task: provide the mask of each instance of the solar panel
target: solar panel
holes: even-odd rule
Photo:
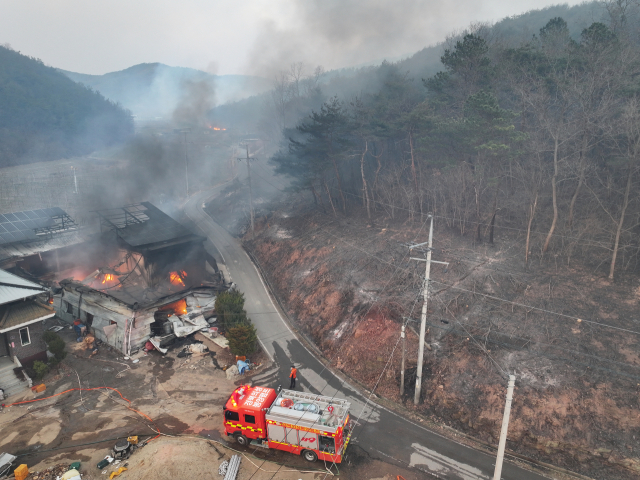
[[[131,205],[117,209],[99,212],[106,225],[117,229],[119,237],[132,246],[139,246],[174,240],[186,237],[196,237],[192,232],[153,205],[147,202],[141,204]]]
[[[36,234],[36,229],[47,229],[47,233],[54,233],[61,220],[52,217],[64,216],[68,218],[66,212],[57,206],[52,208],[31,210],[27,211],[0,214],[0,245],[23,241],[36,240],[42,237]],[[73,225],[72,219],[68,219],[69,226]],[[39,230],[38,233],[43,233]]]

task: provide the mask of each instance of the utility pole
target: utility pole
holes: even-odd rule
[[[401,371],[401,375],[400,392],[401,398],[404,394],[405,388],[405,361],[406,347],[405,322],[403,322],[401,333],[402,343],[402,354]]]
[[[186,195],[189,196],[189,179],[188,158],[187,136],[187,134],[188,133],[185,129],[183,132],[184,136],[185,154],[185,166],[186,172],[185,170],[186,188]]]
[[[255,234],[254,229],[254,211],[253,207],[252,186],[251,177],[250,162],[251,158],[249,156],[249,144],[247,141],[246,145],[246,159],[248,175],[248,179],[250,200],[250,223],[251,227],[252,237],[253,238]],[[239,161],[243,160],[242,158],[238,158]]]
[[[426,261],[425,274],[425,280],[423,290],[423,302],[421,319],[418,360],[414,404],[418,406],[421,392],[422,372],[423,366],[424,350],[426,327],[426,321],[429,291],[429,287],[431,263],[438,263],[448,265],[448,262],[432,261],[433,219],[433,214],[428,214],[430,222],[429,238],[427,244],[427,255],[426,259],[417,258],[411,257],[412,260],[421,261]],[[420,244],[409,246],[410,251],[416,248],[424,245],[424,243]]]
[[[506,401],[502,424],[498,450],[494,473],[493,480],[500,480],[504,456],[509,420],[515,380],[515,375],[509,375],[509,380]]]
[[[72,166],[71,169],[73,170],[74,180],[75,192],[77,195],[78,191],[77,182],[76,174],[76,170],[75,166]]]

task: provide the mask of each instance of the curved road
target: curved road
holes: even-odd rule
[[[289,366],[294,363],[298,369],[298,389],[329,396],[344,398],[352,403],[352,418],[360,419],[354,434],[354,441],[371,456],[386,462],[410,467],[433,474],[439,478],[466,480],[492,479],[495,458],[444,437],[372,402],[367,402],[367,397],[329,370],[310,352],[300,342],[279,314],[258,271],[238,241],[206,214],[202,208],[202,203],[216,196],[222,186],[210,190],[194,194],[184,206],[184,211],[197,227],[215,246],[234,283],[245,295],[245,307],[257,330],[260,341],[264,349],[274,362],[274,367],[256,378],[257,382],[268,385],[288,387]],[[505,462],[502,472],[502,479],[523,480],[539,480],[545,477]]]

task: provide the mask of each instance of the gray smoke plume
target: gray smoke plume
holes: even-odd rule
[[[181,125],[202,126],[208,125],[207,119],[207,115],[215,105],[215,89],[212,81],[203,79],[199,80],[186,79],[182,83],[182,95],[172,115],[174,123]]]
[[[253,73],[269,77],[282,70],[286,70],[293,61],[301,61],[311,65],[322,65],[328,69],[361,65],[373,61],[394,60],[403,55],[411,54],[429,44],[442,40],[451,29],[452,20],[463,11],[465,17],[474,18],[483,7],[476,0],[460,0],[454,5],[444,0],[372,0],[365,2],[358,0],[310,0],[299,2],[291,2],[291,15],[293,19],[287,22],[288,27],[281,27],[272,22],[267,24],[260,33],[249,57],[248,70]]]

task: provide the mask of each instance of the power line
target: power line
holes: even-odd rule
[[[472,291],[434,280],[433,282],[438,283],[456,289],[483,296],[525,308],[528,308],[563,317],[581,321],[603,327],[610,328],[629,333],[640,335],[640,332],[634,331],[595,321],[582,319],[577,317],[523,304],[503,299],[486,294]],[[327,231],[328,234],[336,238],[350,246],[359,250],[366,254],[371,256],[384,263],[394,265],[368,252],[363,249],[354,245]],[[439,215],[433,215],[437,218],[443,218],[456,221],[458,220]],[[525,232],[526,230],[509,227],[499,227]],[[489,226],[489,224],[469,221],[468,223]],[[577,239],[576,237],[572,237],[556,234],[553,235],[566,238]],[[393,207],[409,211],[410,210],[395,206]],[[418,213],[422,216],[427,215],[420,212],[413,212]],[[355,195],[345,191],[344,193],[354,196]],[[546,234],[542,232],[530,232],[533,233]],[[584,244],[582,245],[595,246],[592,244]],[[377,203],[382,203],[375,200],[372,200]],[[331,188],[335,190],[335,187],[329,187]]]
[[[516,348],[520,349],[530,343],[534,345],[538,345],[556,349],[560,349],[565,352],[592,358],[601,361],[606,362],[625,367],[640,368],[640,365],[635,365],[630,363],[622,362],[596,355],[586,353],[574,350],[568,350],[561,346],[538,341],[531,338],[522,337],[507,333],[497,332],[512,339],[522,340],[524,342],[522,346]],[[486,328],[476,324],[461,322],[454,317],[453,320],[462,326],[485,329]],[[432,318],[436,318],[442,321],[448,322],[451,320],[443,317],[442,317],[431,315]],[[492,321],[491,319],[485,316],[478,316],[481,318]],[[409,319],[414,322],[418,320]],[[486,333],[490,334],[490,330]],[[581,345],[575,345],[579,347]],[[486,338],[488,339],[488,334]]]
[[[546,358],[554,360],[560,360],[570,364],[576,364],[590,368],[594,368],[614,374],[618,376],[623,376],[636,381],[640,381],[640,376],[637,376],[625,373],[618,370],[614,370],[604,367],[589,364],[575,360],[572,360],[562,357],[545,354],[541,352],[530,352],[532,355]],[[444,330],[448,333],[453,333],[462,337],[469,337],[469,335],[460,331],[457,331],[453,328],[446,328],[435,324],[429,323],[427,324],[434,328]],[[486,341],[493,344],[498,345],[517,350],[521,350],[523,347],[486,338]]]
[[[520,303],[504,299],[487,294],[466,289],[445,283],[433,280],[434,283],[438,283],[444,286],[476,295],[480,295],[491,299],[521,307],[527,309],[535,310],[554,315],[582,322],[588,323],[629,333],[640,335],[640,332],[635,331],[591,320],[584,319],[570,315],[551,311],[549,310]]]
[[[431,281],[445,286],[451,288],[482,296],[506,303],[512,304],[518,306],[528,309],[536,310],[553,315],[563,317],[582,322],[588,323],[629,333],[640,335],[640,332],[635,331],[591,320],[587,320],[577,317],[548,310],[542,308],[524,304],[504,299],[480,292],[473,291],[435,280],[431,280]],[[380,261],[389,265],[393,265],[393,264],[361,248],[342,239],[336,235],[326,232],[344,243]],[[403,269],[408,273],[414,273],[406,269]]]

